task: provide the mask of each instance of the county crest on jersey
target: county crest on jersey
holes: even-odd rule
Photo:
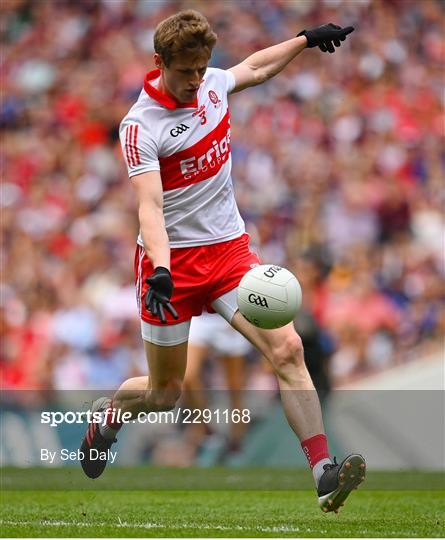
[[[143,88],[138,99],[120,124],[120,139],[130,178],[149,171],[160,171],[164,200],[164,218],[171,247],[187,247],[212,244],[230,240],[241,236],[246,230],[235,201],[231,173],[230,120],[227,95],[234,88],[235,82],[232,72],[214,68],[208,68],[199,89],[196,102],[184,105],[157,90],[160,73],[158,69],[146,74]],[[137,242],[143,246],[140,234]]]

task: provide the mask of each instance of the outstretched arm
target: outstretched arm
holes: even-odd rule
[[[353,27],[342,28],[331,23],[311,30],[300,32],[297,37],[259,51],[253,54],[240,63],[229,70],[234,74],[236,83],[232,93],[263,83],[277,74],[294,58],[307,47],[318,47],[324,52],[334,52],[336,47],[340,46],[340,42],[345,40],[347,35],[353,31]]]
[[[237,92],[251,86],[255,86],[264,82],[281,72],[286,65],[302,51],[307,47],[307,38],[304,36],[300,36],[256,52],[237,65],[229,69],[234,75],[236,83],[232,93]]]

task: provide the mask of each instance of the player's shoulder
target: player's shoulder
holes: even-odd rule
[[[158,120],[159,112],[159,107],[154,106],[151,100],[144,90],[142,90],[136,102],[135,102],[121,121],[119,127],[119,131],[121,134],[127,130],[131,126],[138,126],[138,130],[146,136],[154,135],[152,132],[152,128],[155,124],[155,120]]]
[[[207,77],[221,77],[225,76],[225,70],[218,68],[208,66],[205,75]]]
[[[159,170],[158,156],[159,152],[156,135],[152,127],[150,103],[142,91],[139,98],[130,109],[121,121],[119,127],[119,135],[123,153],[126,161],[130,177],[146,172]]]
[[[231,76],[231,72],[228,70],[223,69],[214,67],[208,67],[206,71],[205,76],[206,79],[219,80],[224,80],[224,81],[229,77]]]
[[[205,84],[210,85],[221,87],[227,92],[230,92],[234,84],[234,77],[232,73],[228,70],[223,69],[214,67],[208,67],[205,76]]]
[[[133,123],[137,121],[139,117],[143,116],[144,108],[142,103],[143,99],[142,91],[134,104],[131,107],[124,117],[122,119],[120,125],[121,127],[130,123]]]

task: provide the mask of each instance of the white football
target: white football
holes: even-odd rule
[[[238,306],[241,313],[252,324],[260,328],[267,329],[280,328],[293,320],[302,302],[302,294],[301,287],[296,277],[288,270],[279,266],[268,264],[256,266],[245,274],[238,287],[237,296]]]

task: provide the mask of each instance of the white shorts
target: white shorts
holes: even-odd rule
[[[231,356],[242,356],[248,353],[251,348],[251,344],[225,320],[217,313],[211,314],[204,312],[200,317],[193,317],[191,324],[189,336],[189,343],[200,346],[209,347],[220,355]]]
[[[189,336],[191,321],[187,321],[174,325],[163,326],[157,325],[153,325],[141,319],[141,333],[144,340],[151,343],[162,346],[173,346],[189,341]],[[231,327],[230,323],[234,315],[238,309],[237,300],[237,287],[221,296],[212,302],[211,306],[216,312],[215,317],[219,318],[223,317],[226,321],[221,320],[222,323],[237,336],[242,337],[238,332]],[[246,338],[241,338],[247,343]],[[230,337],[230,340],[234,338]]]

